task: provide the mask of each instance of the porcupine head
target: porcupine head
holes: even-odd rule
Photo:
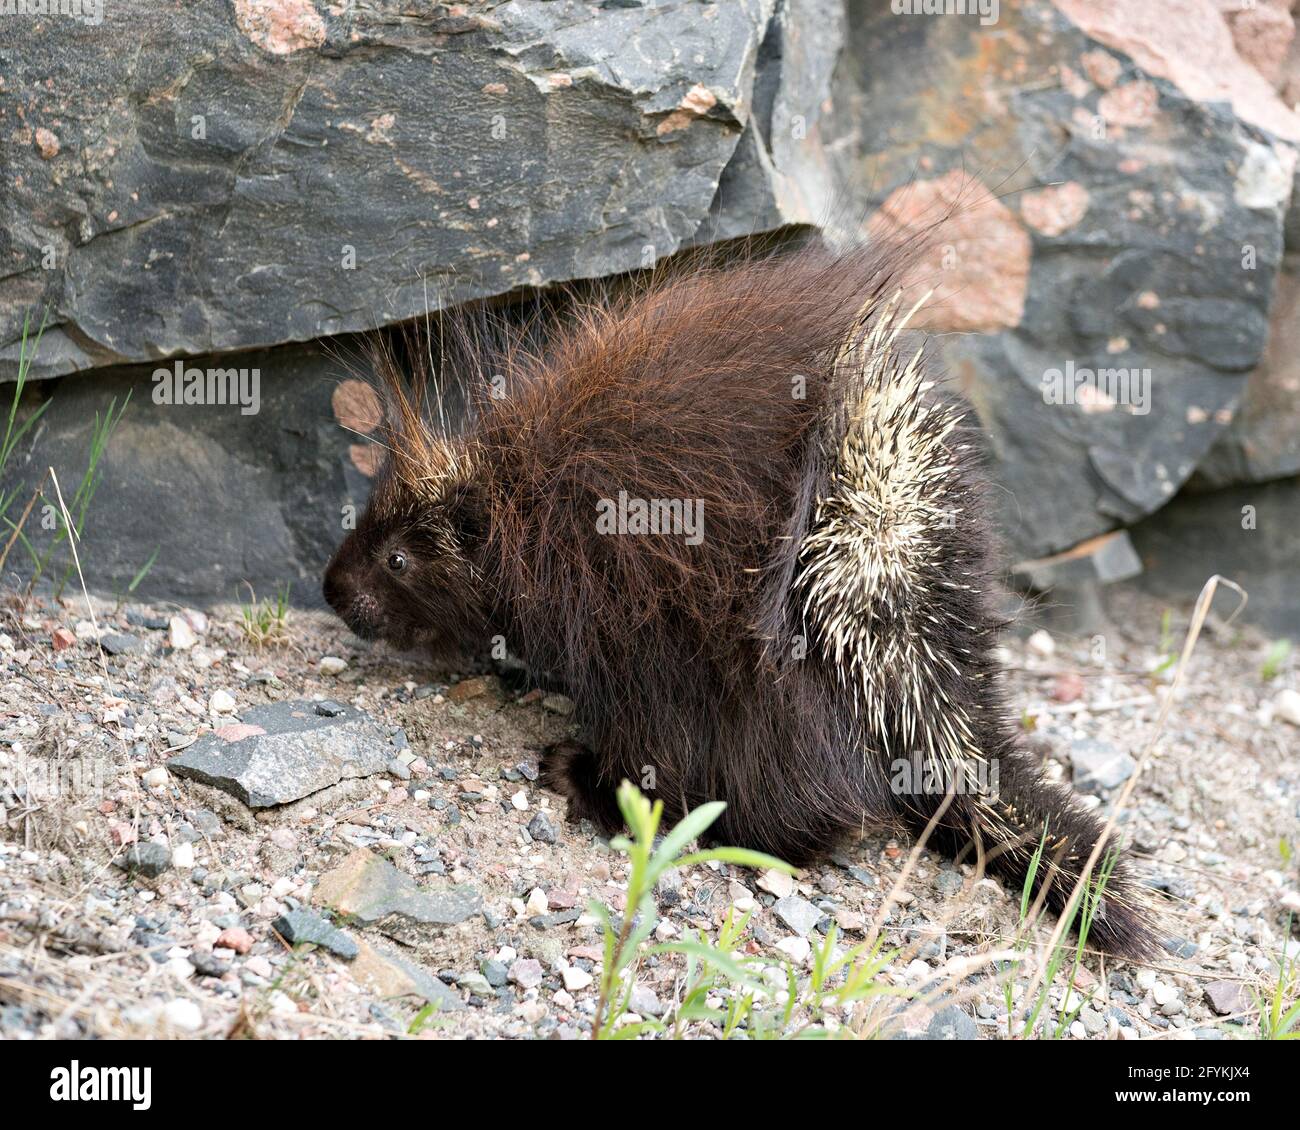
[[[436,656],[482,649],[489,637],[481,564],[488,518],[486,492],[475,478],[475,461],[466,441],[435,428],[427,416],[423,379],[406,388],[391,353],[379,350],[374,357],[385,401],[387,457],[375,477],[367,506],[329,563],[323,582],[323,597],[353,632],[366,640],[382,639],[401,649],[420,648]]]

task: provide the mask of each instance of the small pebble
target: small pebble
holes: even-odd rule
[[[254,943],[252,935],[246,930],[240,927],[233,927],[223,930],[214,943],[214,947],[229,949],[241,955],[246,954],[250,951]]]
[[[181,616],[172,616],[169,621],[168,630],[168,641],[171,648],[175,650],[187,650],[193,647],[197,642],[197,636],[187,620]]]
[[[225,713],[233,713],[237,707],[235,697],[225,690],[217,690],[209,698],[209,711],[214,714]]]
[[[1047,631],[1039,629],[1032,634],[1026,642],[1026,646],[1030,653],[1041,658],[1051,657],[1055,652],[1056,646],[1052,637]]]
[[[544,812],[538,811],[530,821],[527,827],[530,835],[537,842],[547,844],[556,844],[558,836],[555,826]]]
[[[1272,703],[1273,716],[1293,726],[1300,727],[1300,691],[1288,688],[1281,691],[1273,698]]]
[[[165,1026],[184,1032],[197,1032],[203,1025],[202,1013],[197,1003],[188,999],[177,999],[168,1002],[161,1011],[160,1020]]]
[[[811,945],[807,939],[802,937],[792,936],[777,941],[775,947],[797,964],[801,964],[808,959],[811,953]]]
[[[574,966],[563,969],[562,978],[565,988],[570,992],[577,992],[590,986],[593,982],[592,975]]]
[[[543,969],[539,961],[530,958],[517,960],[509,967],[508,980],[525,989],[534,988],[541,984],[543,977]]]

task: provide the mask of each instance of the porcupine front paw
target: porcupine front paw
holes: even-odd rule
[[[568,820],[575,822],[586,818],[605,836],[611,835],[623,829],[624,822],[618,807],[614,789],[600,781],[596,754],[577,741],[567,739],[544,747],[540,756],[540,778],[543,785],[564,796],[568,802]]]

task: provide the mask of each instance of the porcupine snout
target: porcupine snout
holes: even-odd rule
[[[382,619],[378,600],[350,577],[346,569],[336,566],[327,570],[322,586],[322,593],[325,600],[355,634],[365,639],[374,639],[379,633]]]

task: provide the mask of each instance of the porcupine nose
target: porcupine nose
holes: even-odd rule
[[[374,597],[367,593],[357,593],[352,600],[344,617],[350,628],[358,635],[366,639],[373,639],[378,634],[379,622],[379,606]]]
[[[326,573],[322,586],[322,594],[325,600],[354,633],[365,638],[373,638],[377,629],[378,605],[373,597],[359,590],[358,586],[350,582],[343,568],[331,567]]]

